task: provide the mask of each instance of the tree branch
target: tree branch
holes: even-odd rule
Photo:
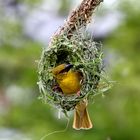
[[[70,37],[73,33],[74,31],[78,30],[82,27],[87,25],[91,20],[92,15],[97,6],[102,2],[104,1],[102,0],[83,0],[79,7],[78,7],[74,10],[72,12],[69,16],[64,25],[61,27],[59,29],[55,34],[54,37],[60,35],[64,34],[68,36],[66,37]]]

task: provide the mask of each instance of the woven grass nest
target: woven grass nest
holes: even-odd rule
[[[102,63],[103,61],[102,57],[103,55],[102,49],[102,45],[93,41],[90,36],[85,33],[76,33],[69,39],[65,34],[55,37],[53,40],[50,47],[44,49],[39,63],[39,81],[38,83],[40,91],[41,92],[40,99],[44,101],[44,102],[54,106],[57,108],[62,110],[65,114],[69,111],[73,110],[78,102],[84,99],[85,98],[90,101],[92,100],[94,96],[102,92],[110,87],[109,82],[104,78],[103,77],[103,67]],[[61,92],[55,91],[54,92],[53,87],[56,83],[56,81],[51,71],[55,67],[61,64],[64,63],[69,64],[67,63],[73,64],[73,70],[79,70],[82,72],[83,76],[83,80],[80,97],[77,94],[69,95],[62,94]]]

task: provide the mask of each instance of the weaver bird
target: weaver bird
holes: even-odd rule
[[[74,71],[70,69],[74,66],[71,64],[62,64],[58,66],[54,68],[53,68],[52,72],[54,76],[55,77],[57,82],[63,93],[67,95],[74,94],[78,93],[78,97],[80,94],[81,82],[83,78],[82,73],[78,71]],[[81,101],[76,105],[74,115],[73,128],[77,130],[82,129],[88,129],[92,128],[92,123],[89,116],[87,109],[87,102],[85,98],[83,101]]]

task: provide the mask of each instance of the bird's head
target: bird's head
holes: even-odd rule
[[[73,66],[72,64],[62,64],[60,65],[59,65],[52,69],[52,72],[55,76],[62,73],[68,72]]]

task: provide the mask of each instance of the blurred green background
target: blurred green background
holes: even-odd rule
[[[55,30],[61,25],[71,9],[72,9],[81,1],[67,0],[42,0],[44,1],[36,0],[4,0],[0,2],[0,140],[39,140],[44,135],[51,132],[64,129],[67,122],[65,118],[58,119],[56,110],[48,105],[43,104],[39,99],[38,101],[39,92],[37,84],[38,79],[37,72],[37,62],[40,58],[42,48],[47,46],[49,39]],[[63,133],[54,134],[46,138],[46,140],[60,140],[64,139],[71,140],[84,140],[88,139],[101,140],[140,140],[140,58],[140,2],[133,0],[113,0],[111,1],[105,0],[103,2],[96,12],[96,16],[89,30],[97,41],[102,41],[105,54],[105,60],[106,72],[109,76],[111,80],[116,81],[113,88],[106,92],[105,99],[101,96],[95,97],[95,103],[89,105],[89,112],[94,124],[94,128],[87,131],[76,131],[72,129],[72,119],[71,117],[69,128]]]

